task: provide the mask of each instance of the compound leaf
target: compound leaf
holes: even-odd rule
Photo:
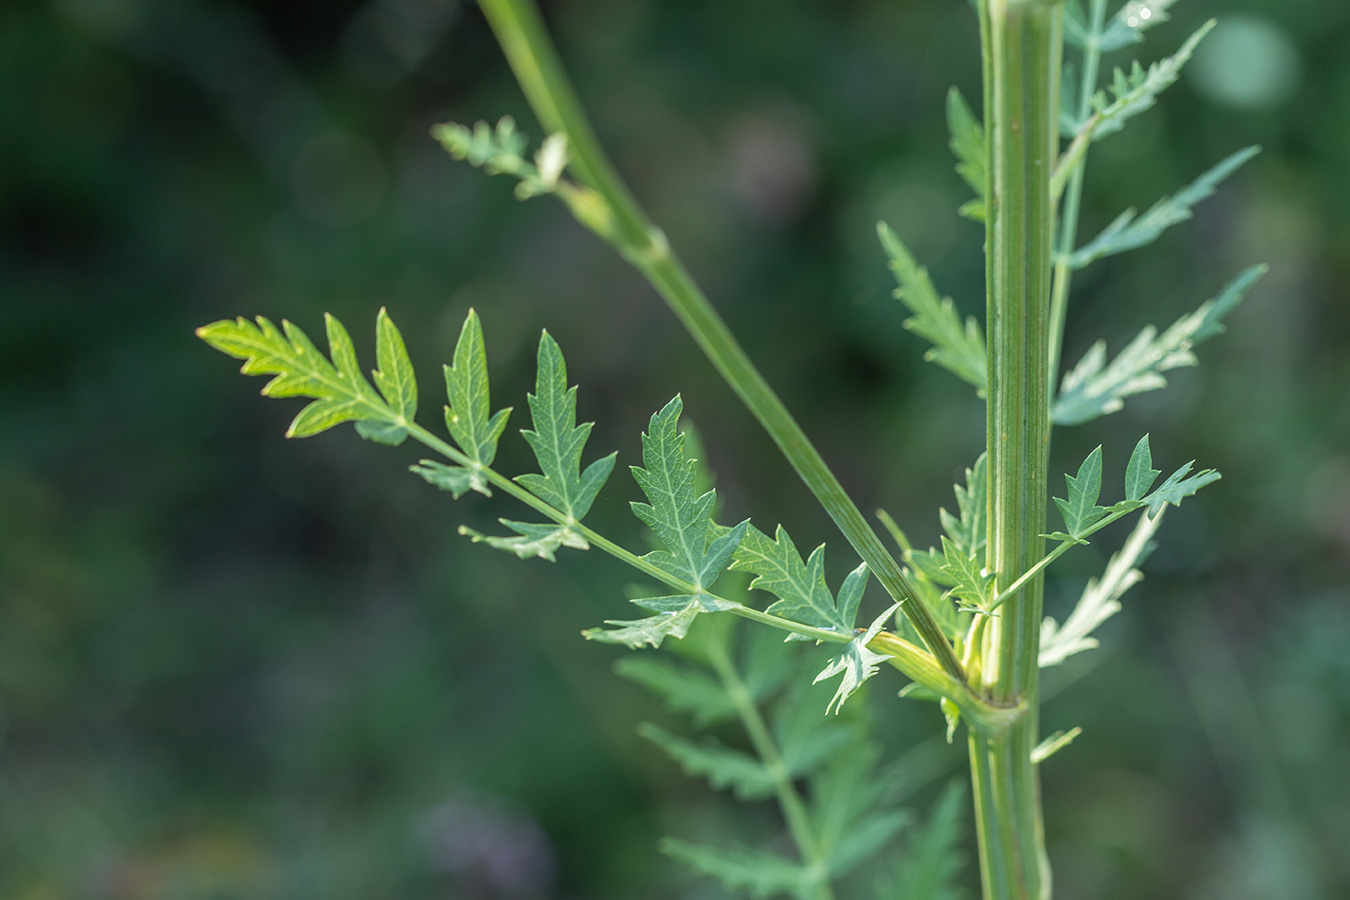
[[[577,387],[568,387],[565,361],[556,341],[545,331],[539,343],[536,391],[528,396],[534,429],[521,431],[538,459],[542,474],[519,475],[515,480],[540,498],[578,521],[586,515],[613,468],[617,454],[613,453],[594,462],[582,472],[581,467],[582,451],[592,429],[592,422],[576,426]]]
[[[463,467],[446,465],[436,461],[424,459],[417,465],[410,467],[410,471],[422,477],[429,483],[443,490],[451,492],[455,500],[471,489],[487,496],[492,496],[486,477],[480,472]]]
[[[774,779],[764,765],[753,756],[710,740],[700,744],[681,738],[651,723],[644,723],[637,728],[639,735],[657,745],[673,760],[679,764],[686,775],[706,778],[715,790],[731,789],[738,800],[756,800],[771,796],[775,790]]]
[[[890,879],[879,887],[878,900],[956,900],[963,895],[956,879],[965,862],[961,848],[965,788],[963,784],[953,781],[942,793],[923,828],[911,834],[908,852],[895,861]]]
[[[947,105],[947,118],[950,135],[950,146],[957,159],[956,171],[975,193],[976,198],[961,207],[960,214],[973,220],[983,221],[985,216],[986,167],[984,131],[981,124],[957,88],[953,87],[949,90]]]
[[[740,847],[726,850],[691,843],[673,838],[666,838],[657,846],[662,852],[684,862],[702,874],[716,878],[728,891],[744,891],[756,898],[766,898],[782,894],[790,894],[805,900],[814,882],[807,870],[798,863],[773,853]]]
[[[1267,266],[1259,265],[1245,270],[1217,296],[1181,318],[1159,336],[1154,326],[1148,326],[1107,366],[1105,342],[1097,342],[1065,377],[1052,407],[1052,417],[1056,425],[1080,424],[1121,409],[1125,398],[1140,393],[1165,387],[1167,382],[1161,373],[1178,367],[1195,365],[1197,361],[1192,351],[1195,345],[1223,331],[1222,320],[1241,300],[1246,292],[1266,271]]]
[[[438,124],[432,128],[432,135],[454,159],[468,161],[471,165],[483,168],[489,175],[508,174],[519,178],[514,194],[520,199],[553,192],[558,188],[560,178],[569,158],[566,135],[560,132],[549,136],[530,162],[524,155],[528,142],[526,136],[517,130],[513,117],[503,116],[494,128],[484,121],[477,122],[472,129],[454,122]]]
[[[1161,198],[1141,216],[1136,217],[1135,209],[1130,209],[1120,215],[1090,242],[1073,253],[1069,258],[1069,266],[1074,269],[1082,269],[1099,259],[1147,245],[1157,239],[1165,229],[1194,217],[1191,209],[1201,201],[1213,195],[1217,185],[1260,151],[1258,146],[1249,146],[1230,155],[1176,194]]]
[[[1211,19],[1190,36],[1174,55],[1151,64],[1146,70],[1137,60],[1133,62],[1129,75],[1117,67],[1114,73],[1109,96],[1106,90],[1097,92],[1092,101],[1096,114],[1082,125],[1093,129],[1092,139],[1096,140],[1121,130],[1127,121],[1155,105],[1158,94],[1174,83],[1199,42],[1216,24]]]
[[[415,412],[415,385],[392,395],[401,405],[396,408],[372,388],[360,374],[354,349],[346,329],[333,317],[325,316],[332,361],[324,356],[301,329],[284,319],[280,330],[267,318],[258,316],[255,323],[243,318],[218,321],[197,329],[196,334],[214,348],[244,361],[241,372],[247,375],[274,375],[261,392],[270,397],[306,397],[315,400],[299,412],[286,434],[291,437],[308,437],[350,420],[370,426],[368,436],[378,434],[387,442],[396,443],[407,431],[402,427],[411,421],[406,400],[410,390]],[[383,333],[394,327],[382,310],[382,323],[376,331]],[[410,364],[403,375],[411,381]]]
[[[987,355],[983,336],[977,321],[968,315],[963,323],[950,298],[944,297],[940,299],[925,269],[918,264],[889,227],[883,222],[878,224],[878,232],[898,285],[894,295],[914,314],[903,323],[905,327],[932,343],[924,358],[947,369],[974,386],[982,396],[987,386]]]
[[[620,659],[615,665],[616,673],[643,686],[664,698],[668,707],[673,711],[689,713],[694,725],[699,728],[733,717],[736,712],[735,706],[720,683],[705,672],[685,666],[678,666],[658,655],[637,655]]]

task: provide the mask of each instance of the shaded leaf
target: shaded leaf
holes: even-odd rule
[[[1142,32],[1170,19],[1166,12],[1177,0],[1128,0],[1107,25],[1100,39],[1099,46],[1102,53],[1112,52],[1142,42],[1143,38]]]
[[[560,177],[569,159],[566,135],[560,132],[550,135],[531,161],[524,156],[528,142],[526,136],[517,130],[513,117],[503,116],[494,128],[484,121],[477,122],[472,129],[453,122],[435,125],[432,129],[432,135],[452,157],[482,168],[490,175],[509,174],[520,179],[514,193],[520,200],[557,190]]]
[[[624,657],[615,664],[616,673],[663,697],[671,710],[690,714],[694,726],[700,728],[735,716],[735,707],[722,685],[708,674],[686,666],[678,666],[658,655],[643,655]]]
[[[636,650],[647,644],[658,648],[666,637],[683,638],[699,613],[703,611],[695,598],[684,608],[676,612],[665,613],[639,620],[607,620],[606,624],[618,627],[611,629],[596,628],[584,631],[583,636],[588,640],[625,645]]]
[[[1108,366],[1105,342],[1098,341],[1065,377],[1052,406],[1052,418],[1057,425],[1076,425],[1122,409],[1126,397],[1167,386],[1162,373],[1178,367],[1195,365],[1197,361],[1192,351],[1195,345],[1223,331],[1222,319],[1240,302],[1246,292],[1266,271],[1267,266],[1259,265],[1245,270],[1217,296],[1181,318],[1159,336],[1153,326],[1147,326]]]
[[[1169,227],[1192,218],[1194,205],[1213,195],[1218,184],[1259,152],[1260,147],[1250,146],[1227,157],[1176,194],[1162,198],[1141,216],[1136,217],[1135,209],[1130,209],[1120,215],[1090,242],[1073,253],[1068,259],[1072,269],[1082,269],[1098,259],[1141,247],[1153,242]]]
[[[775,790],[775,781],[760,760],[741,751],[727,747],[710,740],[697,744],[677,736],[651,723],[644,723],[637,728],[639,735],[660,747],[688,776],[705,778],[715,790],[730,789],[739,800],[756,800],[771,796]]]
[[[968,316],[963,323],[950,298],[944,297],[940,299],[925,269],[919,266],[885,222],[878,224],[878,232],[898,285],[894,295],[914,314],[903,323],[905,327],[927,340],[933,345],[923,358],[947,369],[974,386],[982,396],[987,385],[987,355],[983,336],[976,318]]]
[[[662,852],[684,862],[702,874],[716,878],[728,891],[744,891],[756,898],[766,898],[782,894],[792,894],[804,900],[813,884],[808,872],[798,863],[773,853],[742,848],[723,850],[667,837],[657,846]]]
[[[985,138],[982,126],[957,88],[953,87],[949,90],[947,101],[947,118],[950,135],[950,146],[957,159],[956,171],[976,194],[976,199],[962,206],[959,214],[977,221],[983,221],[986,184],[986,167]]]
[[[963,895],[957,879],[964,864],[964,855],[961,848],[966,790],[961,782],[953,781],[941,794],[925,825],[911,836],[907,852],[896,860],[890,878],[878,886],[877,900],[956,900]]]

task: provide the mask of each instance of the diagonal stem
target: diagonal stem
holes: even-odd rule
[[[670,247],[664,235],[648,219],[603,153],[559,62],[532,0],[480,0],[480,4],[531,104],[547,131],[567,135],[574,174],[583,187],[564,198],[578,218],[615,246],[646,277],[685,326],[716,369],[768,433],[788,461],[888,593],[894,598],[948,676],[964,682],[965,675],[953,648],[903,572],[786,407],[764,379]]]

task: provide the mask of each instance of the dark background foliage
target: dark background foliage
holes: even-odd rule
[[[475,497],[453,503],[405,472],[419,453],[363,443],[348,428],[301,442],[281,438],[295,401],[270,401],[191,335],[195,325],[238,314],[288,318],[317,334],[325,309],[346,321],[370,360],[375,310],[386,305],[407,334],[432,421],[439,371],[469,305],[483,316],[497,396],[517,410],[500,458],[507,473],[530,465],[519,437],[537,333],[546,326],[567,352],[596,455],[617,447],[622,465],[591,517],[630,547],[643,541],[625,508],[645,418],[678,391],[703,434],[730,516],[789,525],[801,547],[832,540],[831,581],[854,564],[842,542],[648,287],[550,200],[514,201],[509,184],[450,161],[426,136],[430,123],[510,114],[539,134],[476,8],[453,0],[258,2],[11,0],[0,11],[0,898],[718,897],[654,851],[660,834],[761,841],[775,831],[769,810],[751,806],[744,822],[632,734],[656,703],[608,672],[618,652],[581,641],[579,630],[626,613],[623,567],[593,553],[520,564],[454,534],[519,511]],[[1064,472],[1100,441],[1115,472],[1145,430],[1164,469],[1194,457],[1226,478],[1168,518],[1163,542],[1097,651],[1047,675],[1046,730],[1082,724],[1085,734],[1044,769],[1049,840],[1060,897],[1326,899],[1350,894],[1350,426],[1350,55],[1350,6],[1331,0],[1185,0],[1142,50],[1161,56],[1210,14],[1230,19],[1159,107],[1099,146],[1088,182],[1085,230],[1174,189],[1232,150],[1259,141],[1266,151],[1155,247],[1110,259],[1077,281],[1065,356],[1072,362],[1101,334],[1117,349],[1145,323],[1168,324],[1254,261],[1273,269],[1168,391],[1132,400],[1121,415],[1058,436],[1053,471]],[[920,360],[922,345],[904,330],[872,227],[886,217],[964,311],[979,312],[981,231],[953,212],[966,196],[948,156],[942,103],[949,84],[978,95],[975,17],[959,0],[566,0],[545,5],[566,62],[620,168],[860,502],[890,509],[918,541],[936,540],[936,509],[982,444],[983,410],[963,384]],[[894,699],[899,680],[883,674],[868,698],[892,753],[918,742],[913,782],[939,784],[962,769],[932,706]],[[1091,548],[1065,558],[1047,601],[1058,614],[1105,559]]]

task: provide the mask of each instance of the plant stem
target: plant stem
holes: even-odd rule
[[[749,689],[739,675],[723,643],[713,642],[708,650],[708,658],[732,702],[756,752],[773,781],[779,804],[802,861],[813,880],[813,896],[819,900],[835,900],[824,859],[804,802],[794,785],[791,773],[784,761],[771,732],[763,718]]]
[[[1082,191],[1086,167],[1087,148],[1091,140],[1091,128],[1089,124],[1079,161],[1075,165],[1065,192],[1058,249],[1052,290],[1048,372],[1050,395],[1054,395],[1061,355],[1068,296],[1072,275],[1068,261],[1075,248]],[[1087,123],[1093,112],[1091,100],[1097,84],[1101,54],[1100,43],[1105,24],[1106,0],[1091,0],[1090,19],[1083,55],[1077,114],[1078,123]]]
[[[1061,7],[1027,0],[981,0],[987,154],[987,328],[989,339],[987,446],[990,483],[988,569],[996,573],[995,590],[1002,594],[1043,556],[1049,429],[1049,373],[1050,289],[1053,213],[1050,184],[1057,142]],[[1049,896],[1049,874],[1044,855],[1038,779],[1030,756],[1037,743],[1038,653],[1044,579],[1038,575],[1024,585],[985,627],[980,680],[995,702],[1025,702],[1026,715],[1001,736],[971,731],[970,740],[982,877],[985,900],[1043,900]]]
[[[1017,704],[997,705],[971,690],[970,686],[946,672],[931,654],[894,634],[882,631],[867,645],[872,651],[888,654],[890,664],[913,680],[951,700],[971,724],[991,733],[1002,733],[1023,715],[1023,707]],[[407,429],[411,437],[458,465],[480,472],[491,484],[558,524],[572,529],[594,546],[682,594],[692,595],[700,593],[697,586],[676,578],[537,497],[511,479],[491,468],[477,463],[422,426],[400,419],[393,423]],[[767,613],[723,598],[704,590],[703,594],[731,607],[728,611],[740,617],[829,643],[847,644],[855,635],[807,625]]]
[[[941,666],[953,678],[964,682],[964,674],[953,648],[903,572],[780,399],[764,379],[670,247],[664,235],[647,218],[604,155],[557,58],[532,0],[480,0],[480,4],[535,112],[546,130],[567,135],[574,175],[593,195],[564,196],[578,218],[615,246],[649,280],[684,325],[716,369],[768,433],[790,464],[912,624]]]

